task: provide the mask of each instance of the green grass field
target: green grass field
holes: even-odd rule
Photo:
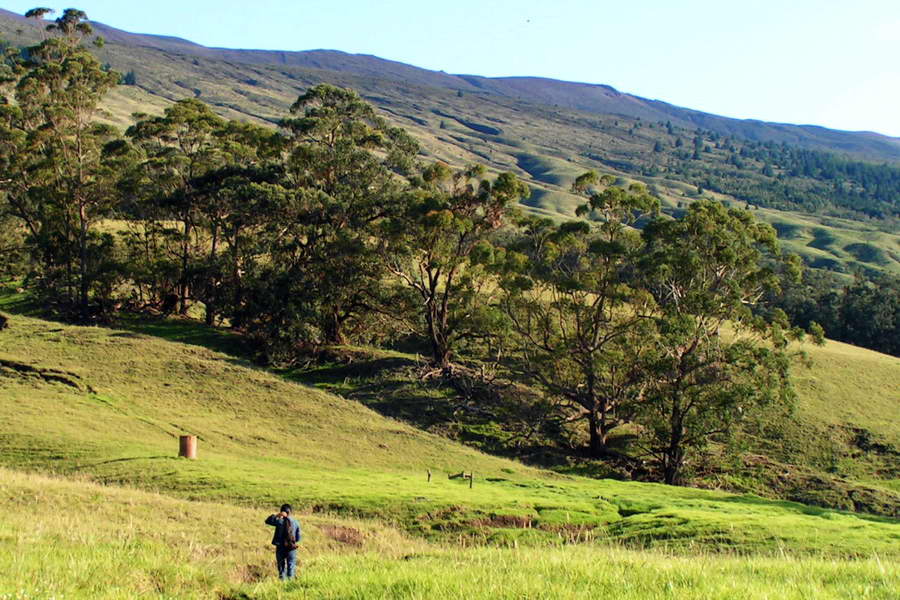
[[[900,556],[900,520],[836,511],[750,495],[565,476],[492,457],[390,420],[357,403],[283,379],[231,356],[203,346],[226,350],[237,341],[226,335],[167,324],[144,325],[144,332],[77,327],[17,315],[0,335],[0,563],[13,565],[0,580],[0,597],[279,597],[284,591],[290,598],[582,597],[586,589],[618,592],[624,598],[725,598],[742,589],[742,597],[891,597]],[[304,578],[286,589],[267,579],[271,558],[261,518],[284,500],[299,508],[310,535],[304,548]],[[820,351],[826,359],[834,348],[870,372],[892,376],[898,367],[876,354],[829,344]],[[889,402],[877,388],[860,390],[847,403],[888,402],[881,431],[895,436]],[[199,461],[177,459],[177,435],[195,433],[199,438]],[[836,366],[826,362],[806,375],[811,390]],[[449,473],[475,472],[475,484],[448,479]],[[876,405],[856,408],[870,427],[880,427],[870,414]],[[841,377],[836,389],[844,393],[859,386]]]
[[[265,512],[227,504],[180,500],[161,494],[0,470],[0,563],[5,567],[0,582],[0,599],[46,598],[258,598],[584,598],[588,597],[709,599],[752,598],[815,599],[846,598],[893,599],[900,583],[900,569],[894,558],[875,554],[863,559],[841,560],[826,556],[756,555],[631,549],[613,544],[461,548],[410,537],[382,524],[321,514],[300,515],[304,530],[299,579],[285,585],[272,578],[273,562],[267,529],[262,523]]]

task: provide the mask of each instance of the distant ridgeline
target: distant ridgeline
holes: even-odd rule
[[[900,200],[900,140],[868,132],[853,132],[721,117],[627,94],[606,86],[531,77],[489,78],[432,71],[376,57],[325,50],[286,52],[209,48],[178,38],[128,33],[94,22],[95,29],[108,43],[94,52],[102,62],[119,71],[130,90],[115,99],[119,125],[127,125],[133,111],[159,113],[167,104],[185,97],[200,97],[222,116],[275,123],[300,92],[322,82],[359,90],[362,96],[388,114],[393,123],[413,129],[418,138],[430,138],[422,153],[460,167],[465,162],[482,162],[495,171],[507,170],[524,153],[564,161],[577,173],[597,168],[680,183],[724,194],[757,206],[874,221],[884,231],[896,230]],[[23,48],[40,39],[35,22],[0,9],[0,36]],[[536,184],[550,184],[563,194],[571,182],[533,176]]]

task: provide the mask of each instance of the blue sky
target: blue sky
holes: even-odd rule
[[[86,11],[90,18],[125,30],[182,37],[210,46],[291,50],[324,48],[376,55],[436,70],[489,76],[530,75],[613,85],[619,90],[725,116],[817,125],[850,130],[869,130],[900,137],[900,0],[631,0],[626,2],[602,0],[446,0],[439,2],[404,0],[217,0],[195,0],[140,2],[117,0],[70,0],[66,3],[3,0],[2,7],[20,13],[39,4],[60,9],[73,5]]]

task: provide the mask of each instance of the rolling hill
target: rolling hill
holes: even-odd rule
[[[725,136],[734,135],[756,141],[786,142],[803,146],[848,152],[883,160],[900,161],[900,139],[868,132],[849,132],[830,130],[824,127],[782,124],[751,120],[730,119],[624,93],[608,86],[523,76],[490,78],[433,71],[370,55],[350,54],[334,50],[280,51],[209,48],[181,38],[124,32],[95,21],[95,31],[114,46],[107,54],[126,63],[126,53],[154,50],[170,57],[177,55],[201,58],[226,63],[275,67],[292,67],[330,72],[426,87],[445,89],[515,100],[525,103],[607,115],[617,115],[652,121],[669,121],[678,126],[689,128],[701,127]],[[12,12],[0,9],[0,16],[6,23],[5,30],[34,27],[28,20]],[[153,68],[145,63],[148,73]],[[154,81],[156,87],[164,82]]]
[[[626,94],[606,86],[527,77],[489,78],[431,71],[377,57],[326,50],[287,52],[209,48],[177,38],[129,33],[94,22],[95,29],[108,43],[94,53],[112,68],[129,75],[132,85],[121,85],[106,98],[107,120],[123,128],[133,122],[132,112],[159,113],[170,103],[183,97],[198,97],[226,117],[275,124],[298,95],[317,83],[326,82],[356,89],[390,120],[410,131],[421,142],[423,158],[461,165],[478,161],[494,171],[514,171],[533,188],[527,210],[555,218],[571,217],[580,200],[568,192],[574,177],[588,169],[609,173],[624,181],[641,181],[662,199],[665,210],[674,213],[700,195],[759,209],[759,217],[775,225],[787,247],[813,267],[844,273],[900,272],[900,199],[892,191],[900,178],[900,154],[900,140],[867,132],[844,132],[813,127],[724,118]],[[32,22],[0,8],[0,37],[20,46],[34,41],[40,33]],[[809,160],[831,162],[837,156],[837,173],[808,167]],[[860,165],[869,165],[878,172],[853,179]]]
[[[751,495],[560,475],[481,453],[382,416],[353,401],[286,380],[226,352],[240,342],[227,334],[174,323],[138,323],[129,330],[71,326],[15,315],[0,336],[0,464],[0,558],[5,566],[0,593],[86,597],[282,597],[269,578],[262,514],[288,499],[299,509],[305,528],[303,587],[287,588],[302,597],[447,597],[464,588],[474,597],[578,597],[585,586],[629,590],[624,598],[653,598],[669,580],[653,573],[677,572],[681,598],[722,598],[752,590],[788,597],[840,597],[866,589],[872,598],[887,598],[896,584],[897,519],[832,510]],[[863,426],[894,442],[899,434],[889,408],[900,371],[898,360],[834,343],[817,351],[814,370],[800,376],[804,419]],[[199,460],[176,459],[178,434],[199,436]],[[728,584],[702,576],[710,568],[729,575]],[[474,485],[448,476],[461,471],[475,472]],[[859,387],[838,407],[828,398]],[[866,371],[865,381],[845,381],[848,373]],[[491,575],[509,570],[521,574],[496,579]],[[50,548],[65,560],[48,560]],[[555,576],[553,564],[570,565]]]

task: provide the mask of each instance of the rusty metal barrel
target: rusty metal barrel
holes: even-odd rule
[[[197,437],[194,435],[180,435],[179,456],[191,459],[197,459]]]

